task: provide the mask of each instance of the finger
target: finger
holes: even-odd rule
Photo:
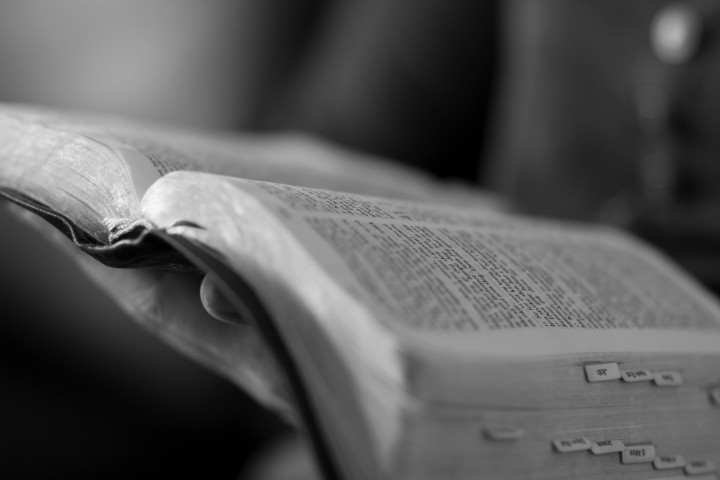
[[[216,276],[212,274],[208,274],[203,280],[200,289],[200,296],[202,304],[206,311],[215,318],[224,322],[236,325],[246,325],[245,321],[235,310],[217,285],[217,280]]]

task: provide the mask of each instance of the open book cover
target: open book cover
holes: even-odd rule
[[[714,297],[650,246],[610,228],[530,219],[504,213],[487,199],[456,186],[438,184],[418,173],[301,138],[186,132],[125,121],[5,105],[0,112],[0,195],[51,223],[98,264],[133,269],[160,269],[190,275],[199,270],[217,276],[220,287],[258,339],[247,351],[243,370],[222,372],[265,403],[297,416],[312,440],[325,476],[346,479],[525,479],[676,478],[685,474],[714,479],[720,460],[720,309]],[[150,315],[152,307],[141,302],[133,312]],[[123,291],[109,290],[122,303]]]

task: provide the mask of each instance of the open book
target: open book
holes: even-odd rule
[[[187,275],[198,269],[212,273],[233,306],[258,335],[257,349],[249,353],[244,371],[224,372],[263,402],[292,410],[311,437],[326,476],[347,479],[526,479],[675,478],[687,473],[713,479],[720,460],[720,307],[711,295],[651,247],[610,228],[522,218],[489,207],[486,198],[433,182],[422,175],[305,140],[191,133],[112,120],[6,106],[0,115],[0,192],[4,197],[50,221],[84,251],[110,267],[169,269]]]

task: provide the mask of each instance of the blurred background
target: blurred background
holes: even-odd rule
[[[0,101],[118,114],[196,128],[262,131],[302,130],[354,149],[384,156],[425,170],[441,178],[456,178],[501,192],[525,213],[610,224],[629,229],[659,246],[715,291],[720,291],[720,66],[720,4],[715,0],[503,0],[202,0],[11,0],[0,2]],[[178,355],[136,327],[66,260],[35,234],[0,209],[1,313],[0,330],[0,476],[11,478],[83,479],[88,478],[234,478],[260,451],[292,432],[230,385]]]
[[[474,177],[479,146],[479,132],[488,95],[478,88],[471,98],[456,96],[446,84],[490,84],[471,54],[481,44],[470,27],[447,33],[460,48],[448,50],[427,40],[435,22],[476,26],[484,6],[470,7],[471,16],[436,2],[421,3],[335,0],[24,0],[0,2],[0,102],[18,102],[123,115],[190,127],[253,130],[300,129],[320,134],[349,146],[402,159],[408,163],[425,166],[443,150],[448,161],[439,166],[440,175]],[[233,386],[182,357],[135,325],[63,255],[1,208],[0,213],[0,299],[0,426],[0,477],[16,479],[91,479],[235,478],[258,452],[292,432]],[[424,64],[412,55],[417,42],[445,68],[448,80],[424,71]],[[443,98],[431,97],[442,81]],[[398,55],[408,60],[400,64],[391,60]],[[416,115],[427,109],[434,115]],[[402,111],[402,116],[382,112]],[[391,89],[383,80],[391,77]]]

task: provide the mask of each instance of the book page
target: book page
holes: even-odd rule
[[[72,219],[73,223],[89,235],[102,242],[107,240],[108,232],[102,220],[109,217],[124,218],[136,218],[139,213],[136,208],[138,203],[127,173],[111,150],[94,140],[74,132],[56,129],[40,121],[30,121],[25,118],[22,111],[0,108],[0,187],[11,189],[33,199]]]
[[[376,157],[344,149],[325,141],[304,135],[288,133],[274,134],[255,134],[231,132],[194,131],[89,114],[63,114],[30,107],[4,105],[0,115],[31,128],[36,126],[62,133],[75,133],[103,145],[113,152],[125,169],[139,201],[153,182],[172,171],[197,171],[265,181],[285,183],[325,189],[409,199],[434,199],[442,202],[480,204],[496,208],[501,203],[489,194],[479,194],[459,184],[440,184],[419,171]]]
[[[357,196],[284,185],[181,173],[159,180],[148,193],[143,205],[147,218],[176,235],[191,237],[223,254],[231,266],[251,281],[291,345],[314,386],[329,386],[320,397],[331,405],[342,404],[336,382],[349,381],[359,386],[347,403],[363,408],[357,417],[340,416],[337,425],[352,425],[351,419],[362,418],[374,434],[379,457],[396,447],[394,432],[403,432],[379,408],[392,413],[437,411],[447,421],[448,405],[474,415],[474,407],[497,407],[511,420],[519,412],[578,412],[578,406],[647,405],[629,385],[597,385],[586,382],[584,364],[612,362],[629,369],[678,370],[689,386],[672,392],[691,392],[707,404],[707,386],[718,379],[712,372],[718,358],[704,353],[720,353],[718,306],[702,289],[653,250],[614,230],[512,217],[498,213]],[[552,454],[548,438],[562,438],[579,425],[568,422],[543,430],[542,458]],[[474,427],[461,443],[478,451],[478,425],[466,417],[451,421]],[[604,428],[608,408],[595,409],[592,419]],[[632,438],[639,435],[634,417],[622,416]],[[184,218],[200,227],[172,226]],[[348,438],[357,438],[356,426],[350,427]],[[196,188],[193,202],[184,194]],[[514,424],[530,432],[534,425]],[[395,405],[393,399],[411,400]],[[683,403],[675,395],[673,405]]]
[[[662,331],[720,332],[720,311],[714,300],[695,283],[655,251],[612,229],[516,218],[488,212],[376,199],[283,185],[254,182],[257,197],[286,217],[301,219],[287,223],[322,264],[394,327],[425,333],[461,334],[465,339],[473,332]]]
[[[503,208],[502,203],[489,194],[473,192],[463,185],[437,182],[419,171],[379,158],[347,150],[322,140],[296,134],[253,134],[230,132],[195,131],[93,114],[60,112],[19,105],[0,105],[0,186],[16,190],[68,217],[81,229],[101,243],[112,243],[144,222],[138,207],[147,190],[164,175],[177,171],[206,172],[236,177],[398,198],[421,199],[457,204],[471,204],[481,208]]]

